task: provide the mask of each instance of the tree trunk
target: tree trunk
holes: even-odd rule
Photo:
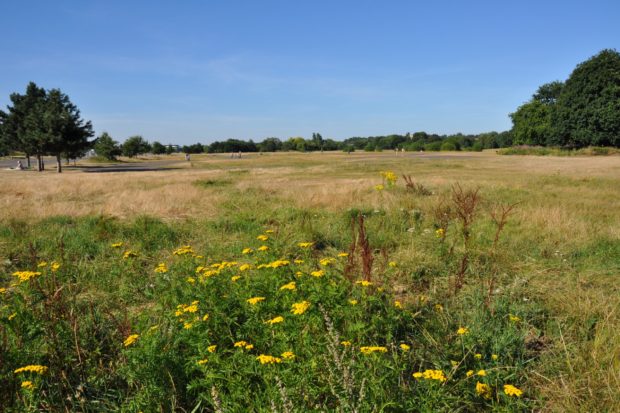
[[[31,165],[30,155],[28,154],[26,154],[27,162],[27,168],[30,169]]]
[[[57,167],[57,172],[60,173],[62,172],[62,166],[61,155],[59,154],[56,155]]]
[[[40,154],[38,154],[36,155],[37,161],[37,169],[40,173],[43,169],[42,159]]]

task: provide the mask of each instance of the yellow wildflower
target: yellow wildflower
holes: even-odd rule
[[[266,235],[258,235],[256,239],[261,241],[265,241],[268,240],[269,237]]]
[[[363,287],[367,287],[372,285],[373,283],[369,281],[365,280],[360,280],[362,281],[356,281],[356,284],[358,284],[362,286]]]
[[[251,269],[251,265],[249,264],[241,264],[243,265],[239,266],[239,271],[247,271],[247,270]]]
[[[486,371],[484,369],[480,369],[482,370],[479,370],[476,374],[479,376],[486,376]]]
[[[467,327],[459,327],[458,331],[457,329],[457,334],[460,335],[464,335],[468,334],[469,330]]]
[[[397,267],[397,263],[394,261],[392,261],[388,263],[388,266],[393,268],[396,267]]]
[[[186,280],[187,283],[194,284],[196,280],[195,279],[194,277],[187,277]]]
[[[340,345],[341,343],[341,345],[346,347],[351,346],[352,343],[349,341],[341,341]]]
[[[216,351],[217,347],[217,345],[211,345],[207,347],[207,351],[211,353],[214,353]]]
[[[312,242],[301,242],[297,245],[301,248],[307,248],[311,247],[314,243]]]
[[[443,306],[440,304],[435,304],[434,309],[438,312],[443,312]]]
[[[282,316],[277,316],[272,319],[265,321],[266,324],[270,324],[271,325],[281,323],[285,320],[284,319]]]
[[[287,360],[293,360],[295,357],[294,353],[290,351],[287,351],[281,354],[282,359]]]
[[[248,343],[246,341],[242,340],[234,343],[234,347],[240,347],[242,348],[248,345]]]
[[[474,373],[474,371],[472,370],[468,370],[466,373],[466,377],[468,377],[468,378],[472,376]]]
[[[292,313],[296,315],[301,315],[305,313],[310,306],[310,303],[307,301],[303,301],[301,302],[292,304],[291,314]]]
[[[395,302],[394,300],[394,307],[398,308],[402,308],[402,303],[400,301],[396,300]]]
[[[349,255],[349,253],[345,252],[340,252],[342,253],[338,253],[337,256],[340,257],[348,257]]]
[[[116,243],[112,243],[111,246],[113,248],[119,248],[123,246],[123,242],[118,242]]]
[[[399,346],[401,350],[405,351],[409,351],[410,350],[410,346],[406,344],[402,343],[404,344],[400,344],[400,346]]]
[[[280,290],[296,290],[296,283],[293,281],[292,281],[280,287]]]
[[[49,264],[45,261],[43,261],[37,264],[38,269],[39,268],[43,268],[47,266]]]
[[[384,188],[385,188],[383,184],[377,184],[379,185],[375,185],[374,188],[375,190],[380,191],[384,190]]]
[[[304,260],[300,259],[295,259],[294,262],[296,264],[300,264],[304,263]]]
[[[324,266],[328,266],[334,263],[335,261],[335,259],[333,258],[324,258],[319,261],[320,265]]]
[[[259,247],[258,250],[259,251],[266,251],[270,248],[268,246],[264,245],[263,245]]]
[[[445,234],[445,229],[441,228],[440,228],[435,231],[435,233],[437,238],[443,238]]]
[[[180,256],[190,254],[195,254],[195,253],[191,246],[187,245],[185,245],[178,249],[173,252],[173,256],[174,255]]]
[[[17,313],[15,312],[11,314],[6,318],[9,320],[9,321],[16,317]]]
[[[348,301],[350,303],[348,304],[354,305],[354,306],[358,304],[358,300],[354,299],[352,299]]]
[[[274,230],[270,229],[268,229],[264,231],[266,232],[264,233],[269,234],[274,233]]]
[[[202,318],[202,321],[207,321],[209,318],[209,314],[205,314]]]
[[[509,313],[509,318],[511,322],[515,322],[516,323],[520,321],[521,321],[520,317],[510,314]]]
[[[0,294],[5,294],[7,291],[7,289],[3,287],[0,287]]]
[[[123,257],[125,259],[136,257],[139,255],[135,252],[130,250],[128,250],[124,252]]]
[[[254,305],[255,305],[260,302],[264,301],[267,298],[263,297],[254,297],[246,300],[249,304]]]
[[[384,353],[388,352],[386,347],[378,346],[365,346],[360,348],[360,352],[363,354],[371,354],[375,352],[379,352]]]
[[[254,345],[252,344],[246,344],[244,348],[247,350],[250,350],[254,348]]]
[[[519,397],[523,394],[522,390],[521,390],[514,386],[509,384],[505,384],[503,387],[504,391],[505,394],[509,396],[514,396]]]
[[[324,276],[325,272],[322,270],[318,270],[316,271],[312,271],[310,274],[315,277],[320,277]]]
[[[184,322],[183,327],[183,328],[188,330],[192,328],[193,327],[193,323],[191,322]]]
[[[476,353],[475,355],[474,353],[474,358],[478,360],[481,360],[482,359],[482,355],[480,353]]]
[[[25,271],[18,271],[11,274],[16,277],[17,277],[20,283],[26,282],[35,277],[41,275],[41,272]]]
[[[136,342],[139,337],[139,335],[137,334],[133,334],[131,335],[130,335],[125,339],[123,343],[124,347],[127,347],[131,345]]]
[[[234,275],[236,276],[232,276],[231,279],[232,282],[235,282],[241,278],[241,276],[239,275]]]
[[[457,361],[453,360],[450,361],[452,367],[457,367],[459,363]]]
[[[159,263],[159,265],[155,268],[154,272],[159,273],[164,273],[168,272],[168,269],[165,263]]]
[[[496,354],[492,354],[491,357],[491,359],[495,361],[498,360],[498,355]]]
[[[447,379],[444,374],[442,370],[436,370],[428,369],[423,372],[419,372],[413,373],[413,377],[417,379],[423,378],[425,379],[432,380],[436,380],[441,382],[445,382]]]
[[[51,265],[52,272],[56,272],[61,266],[61,264],[55,261],[53,261]]]
[[[486,399],[491,399],[491,389],[489,385],[483,383],[477,382],[476,387],[476,393]]]
[[[35,386],[34,385],[31,381],[23,381],[21,384],[21,388],[28,390],[34,390]]]
[[[205,358],[205,359],[198,360],[197,363],[199,365],[203,365],[207,363],[208,361],[209,360]]]
[[[251,254],[253,251],[253,249],[251,248],[245,248],[242,250],[242,254]]]
[[[17,374],[24,372],[30,372],[34,373],[41,374],[41,375],[46,373],[48,369],[48,367],[40,365],[26,365],[28,366],[21,367],[13,371],[16,375]]]
[[[256,359],[262,364],[272,364],[281,363],[281,358],[268,355],[260,354]]]

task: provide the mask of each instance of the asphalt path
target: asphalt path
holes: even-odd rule
[[[186,161],[172,160],[153,160],[155,161],[133,162],[125,162],[116,164],[100,165],[95,164],[87,165],[80,165],[78,162],[77,166],[69,165],[65,165],[63,160],[63,170],[77,170],[88,173],[124,172],[135,172],[154,171],[180,169]],[[16,169],[18,159],[0,159],[0,170]],[[55,158],[46,158],[44,161],[46,170],[55,170],[56,162]],[[31,168],[36,168],[36,158],[31,158]],[[25,159],[21,159],[23,167],[27,164]]]

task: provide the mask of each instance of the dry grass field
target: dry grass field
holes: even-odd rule
[[[421,211],[429,217],[443,197],[449,197],[452,186],[458,183],[465,188],[479,188],[484,201],[478,213],[485,216],[497,204],[517,204],[502,237],[506,269],[527,299],[537,303],[545,313],[544,330],[531,328],[541,350],[528,368],[530,388],[543,411],[620,411],[620,287],[617,282],[620,275],[620,156],[579,157],[500,156],[491,151],[480,153],[397,154],[393,153],[297,153],[247,154],[241,159],[230,159],[228,155],[192,155],[192,162],[167,163],[161,171],[89,173],[68,167],[64,173],[0,171],[0,209],[3,223],[31,225],[50,217],[112,216],[124,220],[146,215],[171,223],[193,220],[215,220],[231,208],[249,212],[254,208],[264,215],[288,207],[329,215],[351,210]],[[403,242],[392,254],[404,269],[424,260],[419,251]],[[405,192],[402,175],[409,175],[435,194],[426,198]],[[394,171],[399,177],[395,190],[376,191],[374,186],[381,183],[379,171]]]

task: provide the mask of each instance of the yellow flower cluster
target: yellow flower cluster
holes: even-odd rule
[[[445,230],[444,228],[440,228],[435,231],[436,238],[443,238],[445,234]]]
[[[326,273],[322,270],[316,270],[318,271],[313,271],[310,273],[313,277],[317,277],[317,278],[325,276],[323,275]]]
[[[256,305],[256,304],[265,300],[267,298],[263,297],[254,297],[246,300],[246,302],[247,302],[252,305]]]
[[[377,184],[379,185],[375,185],[374,189],[378,191],[381,191],[385,189],[384,185],[382,184]]]
[[[353,344],[349,341],[341,341],[341,343],[340,344],[345,347],[348,347],[352,345]]]
[[[259,247],[258,250],[259,251],[263,252],[269,250],[269,247],[267,245],[263,245]]]
[[[27,271],[18,271],[11,274],[16,277],[17,277],[20,283],[26,282],[35,277],[41,275],[41,272]]]
[[[408,351],[410,350],[410,346],[409,345],[402,343],[404,344],[400,344],[399,346],[402,351]]]
[[[478,395],[481,396],[486,399],[491,399],[492,395],[491,391],[491,387],[487,384],[482,383],[477,381],[475,390]]]
[[[321,266],[328,266],[332,264],[336,261],[334,258],[324,258],[319,261]]]
[[[195,253],[192,247],[188,245],[186,245],[179,248],[173,252],[173,255],[181,256],[190,254],[192,255],[196,254]]]
[[[372,282],[364,280],[360,280],[362,281],[356,281],[356,284],[358,284],[362,286],[363,287],[367,287],[372,285]]]
[[[133,334],[131,335],[130,335],[125,339],[123,343],[124,347],[127,347],[131,345],[136,342],[139,337],[139,335],[137,334]]]
[[[310,306],[310,303],[307,301],[303,301],[301,302],[292,304],[291,314],[292,313],[296,315],[301,315],[305,313]]]
[[[247,350],[250,350],[254,348],[254,345],[242,340],[234,343],[234,347],[241,348],[243,348]]]
[[[297,245],[301,248],[307,248],[311,247],[314,243],[312,242],[301,242]]]
[[[55,261],[54,260],[51,264],[51,268],[52,272],[56,272],[61,266],[61,264]]]
[[[224,261],[217,263],[212,263],[210,267],[218,271],[237,266],[238,263],[235,261]]]
[[[13,371],[16,375],[17,374],[24,372],[30,372],[40,374],[44,374],[48,371],[48,367],[40,365],[26,365],[28,366],[21,367]]]
[[[197,363],[199,365],[203,365],[207,363],[208,361],[209,360],[205,358],[205,359],[198,360]]]
[[[436,380],[441,382],[445,382],[447,379],[444,374],[442,370],[436,370],[428,369],[423,372],[419,372],[413,373],[413,377],[417,379],[424,378],[422,379],[432,380]]]
[[[282,359],[287,360],[292,360],[296,357],[294,353],[290,351],[286,351],[281,354]]]
[[[275,318],[265,321],[266,324],[270,324],[271,325],[281,323],[285,320],[284,319],[282,316],[276,316]]]
[[[125,259],[136,257],[139,255],[135,252],[131,250],[128,250],[124,252],[123,257]]]
[[[457,330],[457,334],[460,335],[464,335],[468,334],[469,330],[467,327],[461,327]]]
[[[30,390],[34,390],[35,386],[31,381],[23,381],[21,384],[21,388],[23,389]]]
[[[514,386],[509,384],[505,384],[503,387],[504,393],[509,396],[512,396],[519,397],[523,394],[522,390],[521,390]]]
[[[378,346],[365,346],[360,348],[360,352],[363,354],[371,354],[377,352],[384,353],[388,352],[386,347]]]
[[[275,269],[280,267],[287,266],[291,263],[290,262],[289,260],[276,260],[269,263],[263,264],[259,264],[256,269],[269,268]]]
[[[269,355],[261,354],[256,358],[260,363],[261,364],[272,364],[281,363],[282,359],[278,357],[276,357]]]
[[[181,304],[177,305],[177,309],[175,312],[175,316],[179,317],[183,315],[185,313],[195,313],[198,311],[198,307],[199,301],[195,300],[197,301],[193,301],[191,304],[185,305],[187,304]]]
[[[242,254],[247,255],[247,254],[251,254],[253,251],[253,249],[251,248],[245,248],[242,250]]]
[[[115,242],[117,243],[112,243],[111,246],[113,248],[119,248],[123,246],[123,242]]]
[[[160,263],[155,269],[154,271],[157,273],[164,273],[168,272],[168,269],[165,263]]]
[[[381,176],[388,184],[390,186],[394,185],[398,178],[392,171],[381,171],[380,174]]]
[[[258,235],[256,239],[261,241],[265,241],[269,239],[270,238],[266,235]]]
[[[296,290],[296,282],[292,281],[280,287],[280,290]]]
[[[211,345],[207,347],[207,351],[210,353],[214,353],[216,351],[217,347],[217,345]]]

